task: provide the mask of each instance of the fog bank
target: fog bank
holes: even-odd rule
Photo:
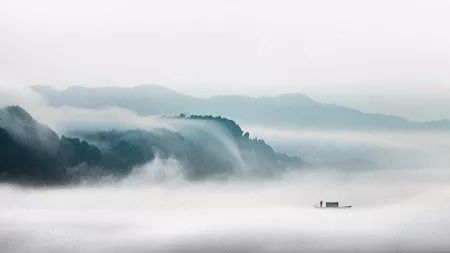
[[[242,126],[258,137],[262,136],[277,150],[299,156],[312,165],[332,169],[338,169],[353,172],[384,169],[391,170],[408,170],[413,169],[434,168],[447,169],[450,159],[448,155],[450,151],[450,134],[441,132],[429,131],[332,131],[309,129],[290,129],[282,128],[278,129],[255,126]]]
[[[25,189],[7,185],[0,186],[2,206],[0,212],[0,251],[5,252],[58,252],[208,252],[277,252],[281,251],[312,252],[444,252],[450,246],[446,238],[450,236],[450,218],[446,215],[450,210],[450,189],[447,184],[449,177],[448,173],[438,176],[416,172],[399,175],[384,172],[363,174],[349,178],[323,173],[311,173],[291,175],[285,179],[260,182],[241,182],[190,184],[182,183],[145,185],[132,182],[117,185],[91,186],[57,189]],[[320,210],[312,207],[319,199],[340,200],[347,204],[353,204],[354,208],[343,210]]]

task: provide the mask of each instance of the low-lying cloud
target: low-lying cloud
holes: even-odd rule
[[[273,147],[281,152],[297,155],[314,166],[348,170],[354,172],[370,169],[417,169],[429,167],[447,168],[450,163],[450,159],[447,155],[450,151],[450,134],[445,132],[424,131],[333,131],[302,129],[273,129],[256,126],[244,126],[257,137],[263,136]]]
[[[258,182],[241,181],[213,183],[142,184],[142,181],[132,181],[118,185],[89,186],[72,188],[26,189],[5,185],[0,187],[2,202],[0,217],[0,251],[5,252],[21,252],[29,250],[36,252],[62,251],[69,252],[283,252],[445,252],[449,246],[447,239],[450,234],[450,219],[446,216],[450,210],[449,199],[450,189],[444,179],[449,179],[448,173],[435,177],[431,174],[420,172],[407,172],[400,174],[384,172],[362,174],[348,178],[322,173],[313,172],[292,174],[283,179]],[[319,199],[330,200],[340,200],[344,204],[352,204],[354,208],[342,210],[320,210],[312,207]]]
[[[73,252],[323,252],[446,252],[450,247],[447,239],[450,235],[450,219],[447,214],[450,210],[450,170],[445,166],[448,136],[435,133],[341,133],[305,133],[292,131],[284,138],[275,130],[251,129],[272,141],[279,148],[305,155],[304,150],[315,141],[323,146],[310,147],[319,158],[327,143],[335,142],[334,148],[341,154],[359,156],[364,152],[354,152],[360,145],[368,147],[377,146],[393,153],[379,158],[395,157],[399,161],[406,159],[398,150],[414,151],[418,154],[428,153],[432,159],[425,159],[421,156],[409,156],[407,164],[417,163],[415,167],[399,167],[401,163],[391,166],[388,160],[378,163],[378,169],[365,168],[351,174],[345,167],[305,168],[285,174],[281,177],[269,179],[232,178],[227,181],[207,181],[192,183],[180,177],[182,169],[176,160],[159,160],[134,168],[129,177],[118,181],[105,181],[99,184],[60,188],[25,188],[9,185],[0,185],[0,252],[21,252],[25,251],[42,252],[56,251]],[[320,200],[338,201],[342,204],[354,205],[349,209],[318,210],[312,206]],[[376,154],[366,154],[370,159],[375,159]],[[323,164],[329,158],[325,154]]]

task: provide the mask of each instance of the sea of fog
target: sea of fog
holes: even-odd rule
[[[278,151],[301,156],[308,165],[273,179],[231,178],[225,181],[187,182],[180,176],[180,165],[174,160],[154,162],[135,169],[129,177],[119,182],[106,178],[98,183],[67,187],[32,188],[6,184],[0,185],[0,252],[450,252],[450,157],[450,134],[430,132],[357,132],[272,129],[255,126],[244,126],[245,130],[264,139]],[[312,207],[321,200],[337,201],[354,206],[349,209],[319,209]]]

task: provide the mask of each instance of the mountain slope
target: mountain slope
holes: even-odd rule
[[[86,108],[98,108],[107,106],[122,107],[132,110],[141,115],[167,113],[178,113],[181,109],[196,103],[199,100],[194,98],[180,94],[168,89],[158,86],[149,86],[144,85],[135,87],[131,89],[127,88],[108,87],[106,88],[87,88],[79,86],[74,86],[59,92],[47,86],[32,86],[33,90],[42,95],[51,106],[60,106],[67,105]]]
[[[220,117],[202,116],[185,116],[165,119],[179,125],[177,130],[167,129],[77,132],[78,138],[60,137],[49,128],[37,122],[23,108],[16,106],[10,106],[0,110],[0,181],[15,182],[37,185],[42,184],[48,185],[73,183],[82,180],[98,180],[104,176],[125,177],[136,167],[152,161],[157,157],[163,160],[174,158],[180,163],[183,175],[188,180],[204,180],[210,178],[226,178],[230,176],[271,176],[292,168],[299,168],[303,163],[301,159],[276,152],[261,139],[250,139],[234,121]]]
[[[66,169],[83,163],[89,165],[94,165],[98,163],[100,159],[100,153],[97,148],[76,138],[60,137],[53,131],[47,127],[38,123],[25,110],[18,106],[10,106],[0,110],[0,181],[19,182],[33,184],[58,184],[65,183],[69,180]]]
[[[220,115],[237,120],[241,123],[328,129],[355,129],[386,130],[390,129],[407,130],[420,130],[429,129],[450,130],[450,122],[446,120],[426,122],[413,122],[401,117],[389,115],[364,113],[353,109],[337,105],[320,103],[300,93],[289,94],[271,97],[218,96],[207,99],[195,98],[180,94],[162,87],[149,85],[130,88],[98,88],[72,87],[60,92],[44,86],[33,86],[33,89],[44,97],[50,105],[57,106],[67,105],[78,107],[98,108],[110,106],[126,108],[142,115],[156,115],[185,113],[189,114]]]

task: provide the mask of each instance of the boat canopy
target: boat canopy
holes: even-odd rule
[[[326,202],[325,205],[327,207],[339,207],[339,202]]]

